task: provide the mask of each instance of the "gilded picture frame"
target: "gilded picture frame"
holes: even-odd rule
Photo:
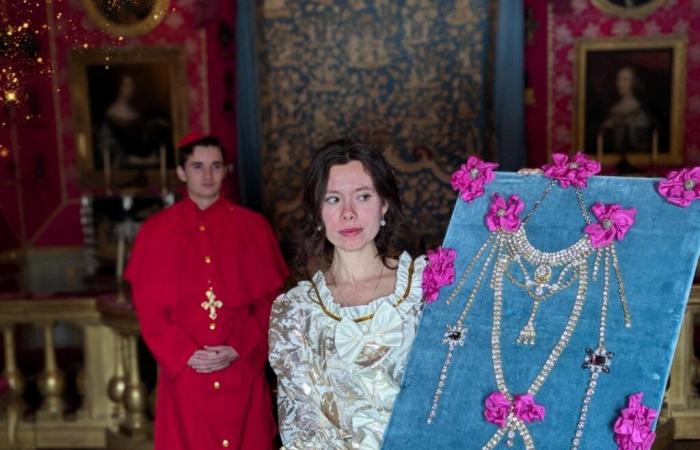
[[[133,49],[96,48],[74,49],[69,56],[70,86],[75,134],[76,157],[83,188],[148,189],[156,187],[165,188],[174,175],[177,158],[175,144],[187,131],[187,84],[183,49],[178,47],[141,47]]]
[[[573,131],[575,148],[597,156],[604,165],[614,165],[625,159],[634,166],[665,165],[677,165],[683,162],[683,144],[686,70],[686,38],[682,36],[667,36],[656,38],[617,38],[578,41],[576,45],[574,111]]]
[[[170,6],[170,0],[124,0],[120,1],[106,0],[81,0],[89,19],[103,32],[115,36],[123,36],[132,37],[147,34],[160,24],[166,15]]]
[[[642,19],[650,15],[666,2],[666,0],[591,0],[592,4],[600,10],[605,13],[612,16],[624,18]]]

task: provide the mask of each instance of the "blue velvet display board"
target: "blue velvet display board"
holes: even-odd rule
[[[625,328],[614,275],[611,280],[606,343],[607,350],[614,352],[610,373],[601,373],[588,416],[580,449],[594,450],[615,449],[612,426],[631,393],[644,392],[644,404],[659,411],[700,249],[700,201],[684,209],[669,203],[657,193],[653,179],[593,177],[583,192],[587,208],[597,201],[637,208],[636,222],[623,240],[616,245],[632,318],[632,328]],[[492,361],[491,334],[493,319],[493,291],[485,281],[465,322],[468,332],[465,345],[456,349],[438,413],[432,425],[425,423],[448,347],[441,343],[448,323],[452,325],[461,313],[475,277],[473,275],[450,306],[445,303],[455,285],[443,287],[438,301],[426,306],[385,438],[383,449],[482,449],[498,428],[483,418],[484,399],[497,389]],[[587,295],[578,324],[569,343],[534,400],[546,407],[545,421],[527,424],[538,450],[557,450],[570,448],[591,371],[581,368],[588,348],[595,348],[598,342],[603,276],[591,282],[590,269]],[[505,281],[501,343],[505,379],[512,394],[526,391],[561,334],[571,313],[576,290],[576,283],[542,303],[536,321],[537,338],[535,346],[523,346],[514,342],[530,313],[532,302],[522,290]],[[544,177],[498,173],[495,181],[486,187],[486,194],[470,203],[458,199],[443,245],[457,250],[456,281],[488,235],[484,222],[492,192],[507,197],[516,192],[525,203],[524,216],[551,180]],[[526,225],[529,241],[540,250],[551,252],[571,245],[583,236],[584,221],[573,188],[563,189],[557,185]],[[513,449],[525,449],[522,438],[516,436]],[[505,438],[496,448],[507,449]]]

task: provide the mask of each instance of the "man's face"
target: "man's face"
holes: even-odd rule
[[[223,159],[222,151],[217,146],[198,146],[194,146],[194,150],[187,160],[184,167],[178,166],[177,173],[180,180],[186,183],[189,196],[194,202],[199,204],[201,202],[208,203],[218,198],[226,171]]]

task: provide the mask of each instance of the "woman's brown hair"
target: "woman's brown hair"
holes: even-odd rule
[[[384,215],[385,225],[381,226],[375,240],[375,245],[386,266],[388,258],[397,256],[394,247],[396,232],[402,218],[401,205],[397,184],[393,169],[387,162],[381,152],[373,146],[352,140],[336,140],[326,144],[315,153],[310,162],[306,172],[303,190],[303,205],[305,213],[300,232],[299,252],[297,258],[298,267],[303,267],[310,271],[327,268],[331,263],[333,252],[333,245],[326,239],[321,216],[321,207],[327,188],[329,173],[332,166],[348,164],[352,161],[360,161],[372,181],[376,192],[388,208]]]

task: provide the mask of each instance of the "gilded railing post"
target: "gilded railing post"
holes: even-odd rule
[[[84,324],[83,329],[84,339],[83,346],[85,357],[84,375],[85,382],[83,396],[83,404],[79,414],[83,417],[93,419],[108,420],[111,416],[112,406],[110,400],[104,393],[109,384],[110,376],[114,373],[115,365],[113,354],[117,339],[113,331],[99,322]]]
[[[63,401],[62,397],[64,390],[64,379],[57,366],[53,337],[53,322],[42,324],[44,339],[44,371],[40,377],[38,383],[39,389],[43,397],[43,402],[37,414],[41,420],[58,420],[62,418],[63,410]]]
[[[20,417],[24,409],[22,398],[25,385],[24,380],[18,368],[16,358],[14,332],[14,326],[10,325],[2,328],[4,347],[4,356],[5,366],[4,375],[8,383],[10,390],[10,397],[6,403],[7,407],[6,422],[7,442],[10,448],[14,448],[17,444],[17,432]]]
[[[700,315],[700,290],[699,286],[693,286],[687,308],[682,321],[681,330],[677,346],[674,354],[670,377],[670,384],[667,394],[670,415],[674,423],[674,438],[679,439],[700,439],[700,399],[694,384],[698,377],[698,362],[695,356],[694,341],[694,335],[695,317]]]
[[[114,343],[114,375],[110,378],[108,386],[108,395],[111,401],[114,403],[112,417],[120,420],[125,419],[124,398],[126,387],[126,381],[124,363],[125,358],[124,345],[124,337],[117,334]]]
[[[14,326],[6,326],[2,328],[4,345],[4,349],[5,367],[4,374],[13,393],[17,398],[21,398],[24,391],[24,380],[18,368],[16,358],[14,332]]]
[[[138,359],[137,335],[129,335],[127,338],[127,353],[128,357],[127,376],[127,383],[124,395],[124,404],[126,412],[126,417],[119,429],[125,434],[132,437],[137,437],[144,436],[147,432],[147,419],[145,414],[147,402],[145,385],[140,381]]]

